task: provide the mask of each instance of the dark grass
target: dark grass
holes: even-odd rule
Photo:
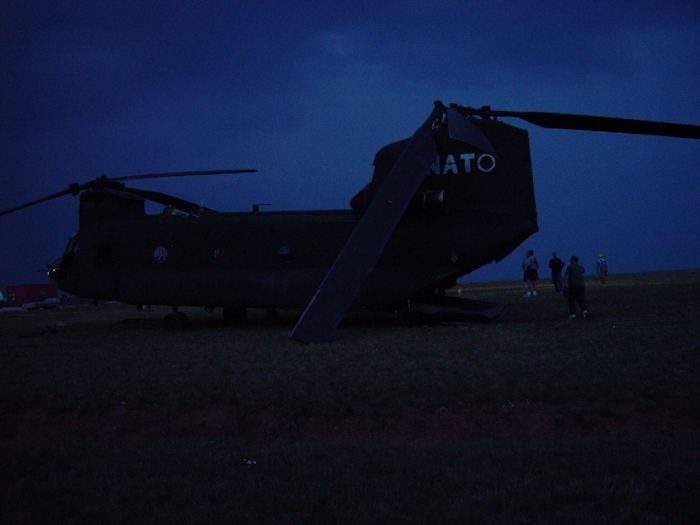
[[[44,440],[14,443],[2,473],[5,522],[52,523],[535,523],[697,523],[697,451],[691,442],[656,439],[626,440],[579,440],[562,438],[526,440],[482,440],[458,444],[388,445],[374,442],[340,446],[316,442],[251,445],[229,441],[217,442],[153,440],[119,447],[107,447],[100,443],[58,443]]]
[[[0,427],[0,522],[17,523],[173,523],[695,523],[700,501],[700,306],[700,271],[613,276],[610,286],[588,283],[589,320],[569,320],[564,299],[543,286],[537,299],[522,298],[521,282],[485,283],[461,286],[463,296],[510,303],[503,318],[492,324],[396,328],[388,316],[373,314],[348,315],[330,345],[298,345],[287,338],[298,314],[284,311],[274,321],[255,311],[244,326],[225,326],[216,316],[185,308],[192,320],[190,330],[176,335],[162,330],[160,320],[167,309],[141,312],[115,305],[0,315],[0,423],[7,425],[17,417],[70,421],[83,430],[51,433],[44,424],[34,435]],[[545,411],[561,424],[538,433],[463,434],[440,440],[426,431],[426,439],[410,441],[391,439],[390,422],[407,417],[418,433],[432,423],[420,415],[465,412],[533,417]],[[167,433],[167,419],[212,406],[223,407],[235,420],[225,434]],[[312,418],[366,417],[374,422],[369,433],[352,440],[306,439],[300,429]],[[116,412],[142,417],[151,413],[162,419],[162,432],[94,434],[87,422]],[[270,413],[275,422],[260,440],[257,413]],[[637,428],[629,423],[639,417],[653,424]]]

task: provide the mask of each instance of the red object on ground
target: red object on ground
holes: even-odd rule
[[[48,299],[54,298],[58,298],[58,287],[54,284],[49,283],[47,284],[17,285],[7,287],[7,302],[9,307],[19,307],[27,303],[41,303]]]

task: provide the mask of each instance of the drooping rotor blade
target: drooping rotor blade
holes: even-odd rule
[[[448,108],[446,112],[448,128],[448,134],[451,139],[456,139],[471,145],[497,158],[496,152],[490,142],[479,128],[454,108]]]
[[[560,113],[538,112],[498,111],[486,107],[479,110],[475,110],[473,114],[489,117],[515,117],[545,128],[613,132],[686,138],[700,139],[700,126],[692,125],[641,120]]]
[[[58,192],[19,206],[6,210],[0,211],[0,216],[24,209],[40,203],[60,197],[70,194],[78,194],[73,192],[79,192],[80,190],[78,185],[72,185],[68,189]]]
[[[245,173],[258,172],[254,169],[242,169],[232,170],[227,170],[192,171],[172,172],[145,174],[134,175],[114,178],[109,179],[113,181],[121,181],[145,179],[161,178],[170,177],[191,176],[212,175]]]
[[[179,210],[187,213],[191,213],[196,210],[207,212],[214,212],[216,211],[182,199],[163,193],[146,190],[131,188],[124,188],[120,191],[138,196],[151,201],[167,206],[171,206]]]
[[[188,201],[157,192],[150,192],[129,188],[125,188],[121,181],[155,178],[187,176],[230,174],[256,172],[254,169],[244,169],[234,170],[228,169],[226,170],[191,171],[144,174],[112,178],[102,175],[95,179],[82,184],[74,183],[69,185],[68,189],[38,199],[7,210],[0,211],[0,216],[24,209],[40,203],[70,194],[75,196],[86,189],[102,189],[109,188],[122,191],[130,192],[152,201],[166,205],[171,205],[178,209],[189,213],[194,209],[205,211],[215,211],[197,205]]]
[[[424,124],[419,127],[383,183],[305,310],[289,336],[293,339],[307,343],[327,343],[379,259],[386,244],[429,170],[437,151],[432,128],[437,116],[442,117],[444,107],[436,108]]]

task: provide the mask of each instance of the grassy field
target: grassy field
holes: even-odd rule
[[[329,345],[299,345],[287,337],[299,313],[282,311],[275,320],[255,310],[243,326],[224,325],[219,315],[189,308],[190,328],[178,334],[162,330],[163,307],[144,312],[117,304],[0,313],[0,523],[496,523],[699,523],[700,502],[700,270],[611,276],[607,287],[590,280],[586,291],[591,318],[569,320],[565,300],[544,285],[537,298],[524,298],[521,281],[464,284],[450,294],[509,304],[502,319],[488,324],[397,327],[388,315],[349,314]]]

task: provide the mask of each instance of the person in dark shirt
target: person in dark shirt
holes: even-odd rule
[[[574,319],[577,317],[576,312],[576,302],[582,312],[583,319],[586,319],[589,314],[585,301],[585,282],[583,276],[585,268],[578,263],[578,256],[572,255],[570,259],[570,263],[565,272],[564,286],[566,291],[565,295],[568,299],[569,315],[570,319]]]
[[[555,292],[560,294],[563,293],[564,288],[562,280],[562,270],[565,265],[561,259],[557,256],[556,252],[552,252],[552,258],[549,262],[549,267],[551,270],[552,278],[552,282],[555,288]]]

